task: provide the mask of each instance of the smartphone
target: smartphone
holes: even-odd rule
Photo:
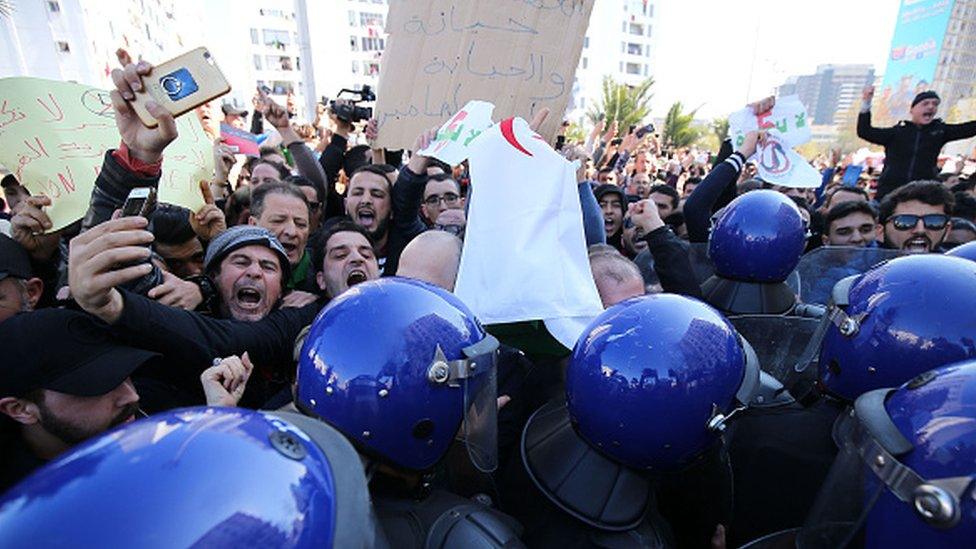
[[[638,139],[642,138],[649,133],[653,132],[655,128],[654,127],[653,123],[650,123],[645,126],[637,130],[635,135]]]
[[[157,202],[157,192],[155,188],[151,187],[139,187],[131,190],[124,203],[122,209],[122,217],[140,216],[149,219],[155,210]]]
[[[155,128],[157,122],[144,105],[151,99],[177,117],[229,92],[232,88],[217,65],[211,53],[206,48],[200,47],[154,67],[150,74],[142,77],[143,91],[135,93],[135,98],[130,103],[144,125]]]

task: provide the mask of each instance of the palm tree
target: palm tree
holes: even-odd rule
[[[682,103],[680,101],[673,103],[669,110],[664,122],[663,135],[665,143],[675,147],[685,147],[694,143],[699,138],[699,130],[692,125],[697,108],[684,114]]]
[[[719,143],[723,142],[728,137],[729,127],[729,120],[727,116],[713,119],[710,125],[710,128],[717,138]]]
[[[13,0],[0,0],[0,16],[6,17],[10,17],[14,9],[14,5]]]
[[[618,127],[624,129],[641,124],[650,113],[650,103],[652,96],[650,89],[654,82],[652,78],[648,78],[635,87],[615,82],[611,77],[606,76],[602,84],[602,95],[599,103],[594,106],[587,115],[590,122],[595,124],[600,118],[605,118],[608,125],[614,121],[618,121]]]

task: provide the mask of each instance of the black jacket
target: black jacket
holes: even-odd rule
[[[384,276],[390,276],[395,275],[402,251],[412,239],[427,229],[420,217],[420,209],[423,198],[424,191],[428,178],[426,174],[419,175],[414,173],[407,167],[403,167],[399,172],[397,180],[393,186],[391,194],[392,210],[392,219],[388,229],[389,233],[386,248],[386,261],[384,267]]]
[[[976,136],[976,120],[960,124],[949,124],[937,118],[927,125],[920,126],[908,121],[902,121],[890,128],[876,128],[871,126],[871,113],[868,111],[859,113],[857,125],[857,136],[871,143],[884,146],[885,150],[885,158],[884,167],[879,179],[876,198],[879,202],[885,195],[914,180],[935,178],[937,174],[937,156],[947,142]]]

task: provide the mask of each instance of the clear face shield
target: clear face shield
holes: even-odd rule
[[[498,461],[497,450],[498,446],[497,429],[497,368],[498,342],[492,335],[486,335],[485,339],[463,350],[465,358],[457,360],[447,360],[439,348],[428,372],[428,378],[431,383],[462,389],[465,414],[459,435],[464,442],[471,460],[475,467],[482,472],[493,472],[497,467]]]
[[[884,408],[884,401],[891,390],[884,389],[867,393],[858,399],[851,413],[840,418],[834,428],[834,437],[840,449],[828,476],[802,530],[797,534],[796,547],[803,548],[870,546],[874,527],[884,527],[877,521],[868,521],[871,511],[881,498],[895,498],[896,504],[908,505],[915,514],[930,526],[937,529],[952,528],[960,521],[960,503],[972,481],[970,477],[926,479],[900,461],[899,457],[911,451],[913,446],[892,423]]]

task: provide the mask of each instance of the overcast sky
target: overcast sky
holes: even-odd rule
[[[750,101],[768,95],[790,75],[813,73],[819,64],[869,63],[874,65],[877,74],[883,74],[900,0],[659,0],[656,12],[658,35],[653,106],[653,115],[663,117],[673,101],[681,100],[686,107],[693,108],[701,105],[698,118],[724,116]]]

